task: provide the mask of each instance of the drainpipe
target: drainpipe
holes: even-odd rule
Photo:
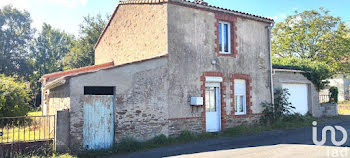
[[[271,30],[274,25],[274,24],[273,22],[270,26],[266,26],[267,31],[268,45],[269,56],[270,62],[270,82],[271,86],[270,87],[271,99],[271,103],[274,104],[274,91],[273,80],[273,76],[272,71],[273,73],[272,62],[272,58],[271,43]]]

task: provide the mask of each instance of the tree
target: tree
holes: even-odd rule
[[[350,72],[350,45],[349,28],[346,27],[339,17],[334,17],[327,14],[330,13],[322,8],[318,11],[313,10],[300,13],[296,12],[296,14],[288,17],[284,22],[277,23],[272,32],[272,51],[275,57],[297,57],[303,59],[309,59],[312,61],[324,62],[330,66],[331,71],[336,72]]]
[[[0,73],[3,73],[7,75],[27,76],[30,72],[31,66],[28,60],[29,54],[27,53],[29,44],[33,37],[34,31],[31,27],[31,21],[30,14],[26,11],[21,11],[16,9],[9,5],[4,7],[0,11]]]
[[[94,47],[107,22],[107,18],[102,18],[100,14],[98,14],[98,15],[94,17],[90,16],[84,17],[84,21],[80,26],[80,31],[81,37],[77,40],[73,42],[73,46],[70,51],[64,58],[63,60],[64,70],[67,70],[86,66],[93,65],[94,63]]]
[[[49,24],[43,23],[42,30],[39,34],[37,38],[35,38],[34,42],[31,47],[31,53],[33,61],[32,62],[34,69],[35,70],[31,76],[31,87],[33,91],[34,98],[40,97],[40,84],[37,82],[42,75],[63,70],[62,60],[64,56],[68,53],[72,46],[72,42],[73,36],[69,35],[66,33],[60,30],[52,28]]]
[[[286,57],[282,58],[273,58],[272,62],[276,65],[278,65],[291,66],[303,71],[303,75],[307,78],[315,85],[318,90],[324,89],[328,83],[327,79],[331,78],[331,77],[336,73],[331,71],[330,66],[324,62],[314,61],[310,59],[303,59],[296,57]]]
[[[31,108],[29,104],[30,98],[29,91],[31,91],[27,88],[25,83],[23,82],[16,81],[16,79],[11,77],[7,77],[3,74],[0,74],[0,117],[25,116],[31,109]]]

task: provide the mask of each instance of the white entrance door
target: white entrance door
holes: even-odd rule
[[[220,111],[221,107],[220,94],[220,84],[218,83],[206,83],[205,98],[206,119],[206,131],[209,132],[216,132],[220,131],[221,122],[220,115],[221,117]]]
[[[85,149],[107,149],[112,147],[114,138],[113,131],[114,133],[113,114],[113,95],[85,95],[84,98],[84,113],[83,136],[83,144]]]
[[[292,107],[293,105],[295,107],[294,111],[296,112],[304,115],[305,114],[308,112],[308,88],[307,84],[284,84],[282,85],[283,89],[288,89],[288,91],[290,94],[288,101],[292,103]]]

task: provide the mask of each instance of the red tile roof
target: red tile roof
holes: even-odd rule
[[[55,80],[66,79],[68,78],[66,77],[72,77],[76,76],[93,72],[100,70],[104,70],[114,68],[120,67],[133,64],[139,63],[147,61],[161,58],[166,57],[168,57],[168,54],[164,54],[164,55],[157,56],[140,60],[130,62],[118,65],[114,65],[114,62],[110,62],[98,65],[89,66],[75,69],[61,72],[57,72],[49,74],[43,75],[39,81],[41,81],[42,82],[44,78],[50,82]]]
[[[41,81],[42,79],[55,78],[61,77],[63,76],[72,75],[74,74],[86,72],[99,70],[102,69],[112,67],[114,66],[114,62],[109,62],[107,63],[106,63],[98,65],[89,66],[75,69],[66,71],[52,73],[50,74],[46,74],[39,80]]]

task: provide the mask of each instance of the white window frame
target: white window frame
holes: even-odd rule
[[[219,24],[221,24],[221,36],[222,40],[221,38],[222,43],[221,48],[222,51],[220,51],[220,54],[231,54],[231,31],[230,27],[231,29],[231,24],[228,22],[223,21],[219,21]],[[224,52],[224,44],[225,46],[224,41],[224,24],[227,24],[228,28],[228,52]],[[220,38],[220,34],[219,37],[217,38]],[[219,45],[220,47],[220,44]]]
[[[247,97],[246,91],[247,87],[246,86],[246,82],[248,81],[241,79],[235,79],[233,84],[236,84],[236,82],[243,84],[241,83],[245,83],[244,84],[245,89],[243,93],[239,93],[235,91],[237,90],[234,90],[234,97],[233,99],[235,107],[235,115],[246,115],[246,95]],[[243,112],[236,112],[236,96],[243,96]],[[234,87],[236,87],[235,85]]]

